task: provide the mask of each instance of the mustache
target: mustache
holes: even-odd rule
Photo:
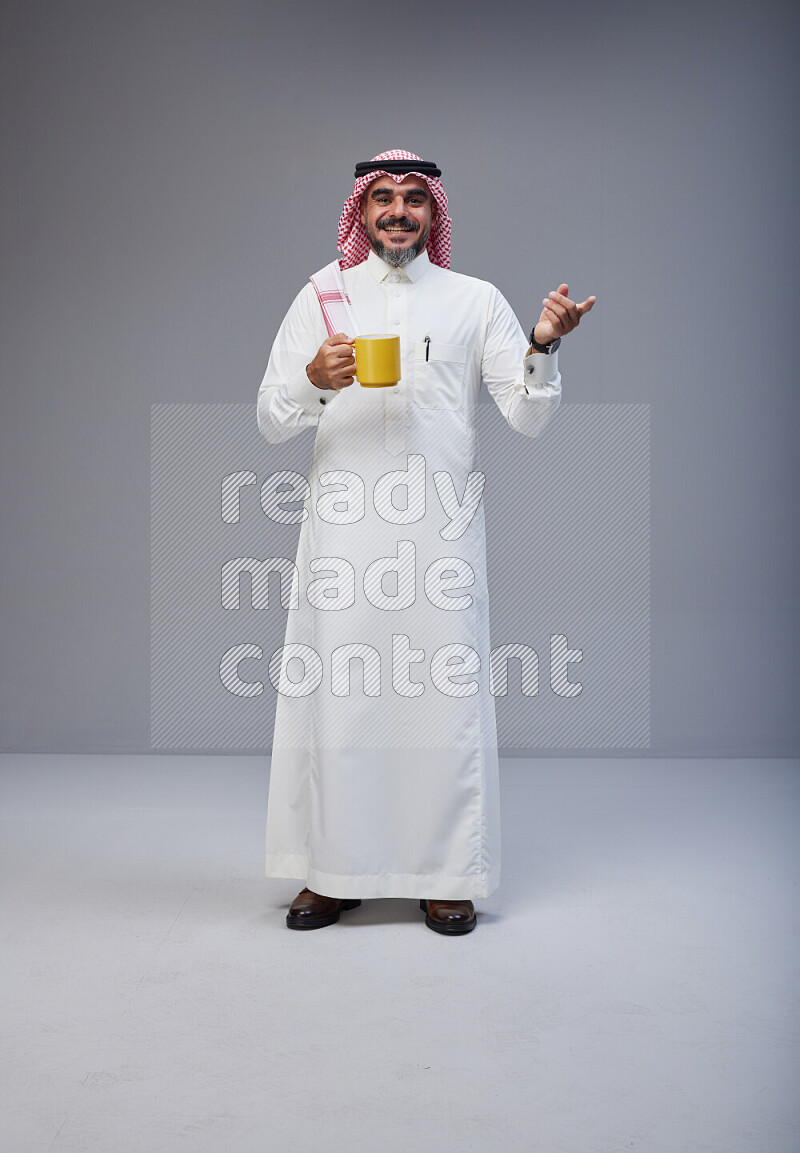
[[[407,217],[391,218],[383,221],[378,227],[380,231],[392,227],[404,228],[410,231],[419,231],[419,224]]]

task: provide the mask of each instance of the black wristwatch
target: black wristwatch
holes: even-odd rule
[[[561,338],[557,338],[548,345],[543,345],[536,342],[534,338],[535,324],[529,338],[529,342],[532,348],[537,352],[548,355],[556,351],[559,347],[561,342]]]

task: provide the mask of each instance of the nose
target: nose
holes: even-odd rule
[[[399,191],[393,199],[392,208],[392,214],[397,217],[405,216],[405,203],[402,195]]]

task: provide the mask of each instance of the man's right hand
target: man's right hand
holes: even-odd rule
[[[355,360],[353,351],[354,341],[343,333],[338,333],[327,338],[320,347],[315,357],[306,369],[308,378],[316,387],[326,390],[339,390],[354,383]]]

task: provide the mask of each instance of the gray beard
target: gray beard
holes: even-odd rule
[[[377,238],[372,242],[377,255],[389,265],[398,268],[408,265],[417,257],[426,243],[427,239],[423,242],[418,242],[404,249],[396,249],[385,245]]]

